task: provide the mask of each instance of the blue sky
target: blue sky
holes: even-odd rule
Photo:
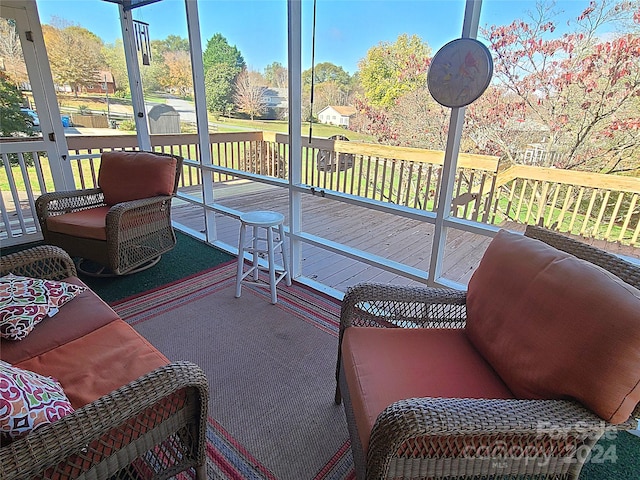
[[[381,42],[394,42],[401,33],[418,35],[431,46],[434,52],[447,42],[460,36],[465,0],[317,0],[316,48],[315,63],[328,62],[341,66],[352,75],[357,69],[358,60],[364,58],[369,48]],[[216,33],[221,33],[229,43],[239,49],[249,67],[260,71],[273,62],[287,63],[286,0],[198,0],[203,46]],[[86,28],[111,44],[121,36],[117,5],[100,0],[36,0],[42,23],[51,23],[53,15]],[[134,19],[149,22],[151,39],[163,39],[172,34],[187,38],[185,0],[163,0],[134,10]],[[507,24],[517,18],[526,18],[525,12],[534,8],[535,2],[528,0],[484,0],[480,25]],[[303,68],[309,68],[311,63],[311,43],[313,0],[301,0],[303,12]],[[557,9],[565,12],[563,18],[575,17],[588,6],[588,0],[565,0],[557,2]]]

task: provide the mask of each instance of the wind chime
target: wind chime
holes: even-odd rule
[[[149,24],[138,20],[133,20],[134,32],[135,39],[137,51],[142,53],[142,65],[150,65],[151,57],[151,52],[149,30]]]

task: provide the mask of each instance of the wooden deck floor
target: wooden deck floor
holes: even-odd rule
[[[433,232],[432,225],[311,195],[303,197],[303,231],[378,256],[424,270],[428,269]],[[364,281],[390,282],[401,284],[416,284],[420,283],[387,271],[305,243],[302,250],[302,272],[304,276],[340,291],[345,291],[348,286]],[[231,184],[218,184],[215,191],[216,203],[241,211],[258,210],[273,210],[285,215],[285,224],[289,225],[287,192],[282,189],[253,183],[236,182]],[[443,269],[446,278],[463,284],[467,283],[490,241],[488,237],[480,236],[453,230],[448,236]],[[203,209],[179,200],[173,203],[172,216],[174,221],[196,231],[204,231]],[[219,213],[216,217],[217,240],[237,249],[240,221]]]
[[[330,200],[318,196],[304,195],[302,200],[303,218],[302,231],[375,255],[423,270],[428,270],[434,226],[385,213]],[[324,249],[304,243],[302,251],[302,275],[334,289],[344,292],[348,286],[364,281],[404,284],[420,283]],[[230,208],[244,212],[252,210],[275,210],[285,215],[285,224],[289,226],[288,203],[288,193],[283,189],[245,181],[215,184],[215,202]],[[466,285],[490,242],[491,238],[451,229],[448,233],[443,265],[443,276],[450,280]],[[204,231],[203,209],[176,199],[172,208],[173,220],[200,233]],[[216,238],[231,249],[237,249],[240,222],[226,215],[216,214]],[[600,240],[590,240],[574,237],[613,253],[640,259],[640,249]],[[510,223],[502,227],[515,231],[524,231],[524,225]],[[199,188],[190,188],[190,194],[197,195]]]

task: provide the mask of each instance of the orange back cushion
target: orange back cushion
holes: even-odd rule
[[[489,246],[468,286],[466,331],[471,341],[517,397],[527,399],[575,399],[612,424],[626,421],[640,400],[640,291],[600,268],[549,246],[540,241],[503,231],[499,232]]]
[[[174,189],[177,160],[173,157],[144,152],[104,152],[101,157],[101,162],[98,180],[98,185],[104,193],[105,202],[109,205],[161,195],[171,195]]]

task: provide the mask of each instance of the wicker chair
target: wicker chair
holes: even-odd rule
[[[57,421],[39,428],[28,435],[0,447],[0,478],[7,480],[69,478],[136,480],[143,478],[164,479],[189,469],[200,480],[206,480],[205,461],[207,407],[209,394],[206,376],[197,365],[187,362],[175,362],[155,370],[80,408]],[[70,257],[59,247],[44,245],[0,257],[0,277],[10,272],[18,275],[60,280],[76,275],[76,268]]]
[[[366,454],[361,443],[347,381],[341,363],[342,344],[345,331],[349,327],[426,328],[460,329],[466,326],[466,292],[446,289],[363,283],[349,289],[344,298],[341,310],[338,355],[336,370],[336,404],[343,402],[350,437],[357,479],[410,478],[446,479],[455,478],[547,478],[576,479],[589,452],[604,433],[634,428],[640,415],[640,403],[625,423],[615,425],[606,422],[577,402],[566,400],[535,400],[447,398],[413,398],[395,402],[380,413],[372,429]],[[528,226],[525,234],[609,270],[634,287],[640,288],[640,268],[604,251],[539,227]],[[470,440],[476,444],[490,445],[497,449],[489,457],[479,458],[459,453]],[[546,454],[544,463],[526,458],[526,448]],[[558,437],[569,438],[570,442],[554,441]],[[510,457],[510,452],[516,452],[516,457]]]
[[[126,275],[154,266],[160,259],[162,254],[172,249],[177,242],[171,223],[171,199],[177,190],[183,159],[179,156],[153,152],[103,152],[97,188],[63,192],[54,192],[41,195],[36,201],[36,210],[45,243],[61,247],[73,257],[78,257],[78,268],[82,273],[97,276]],[[129,188],[129,194],[116,203],[110,202],[105,192],[107,181],[102,178],[105,159],[123,157],[128,155],[138,160],[143,158],[146,171],[141,167],[142,163],[123,162],[110,169],[122,167],[120,171],[110,172],[111,188],[120,183],[116,188]],[[171,167],[173,178],[173,191],[167,188],[160,194],[145,183],[153,167],[153,158],[163,162],[162,168],[166,168],[166,159],[175,159],[175,167]],[[140,198],[139,191],[142,184],[146,191],[155,191],[145,198]],[[83,260],[91,260],[102,268],[84,267]],[[93,230],[88,232],[87,225]]]

